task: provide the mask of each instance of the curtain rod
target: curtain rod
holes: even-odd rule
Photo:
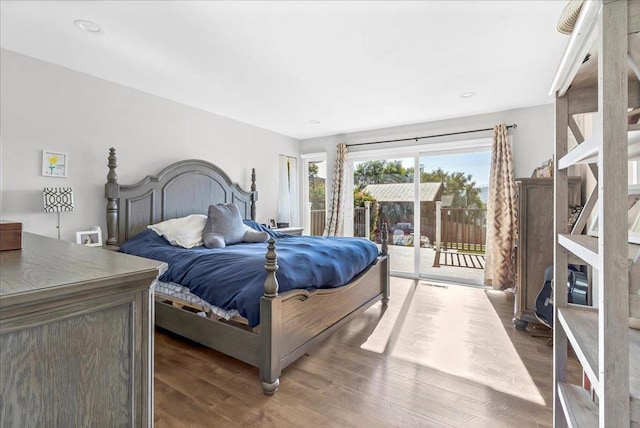
[[[486,128],[482,129],[479,129],[441,134],[401,139],[389,140],[370,142],[349,144],[345,145],[348,147],[375,144],[379,144],[396,142],[409,141],[417,141],[421,139],[458,135],[478,132],[485,131],[492,131],[494,128]],[[507,126],[507,129],[513,129],[517,128],[517,124],[516,123]]]

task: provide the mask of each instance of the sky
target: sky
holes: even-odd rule
[[[491,157],[490,150],[485,152],[465,153],[457,154],[437,155],[425,156],[420,158],[420,164],[424,166],[424,172],[433,171],[439,167],[448,172],[462,172],[472,175],[472,180],[476,182],[477,187],[487,186],[489,182],[489,172]],[[411,166],[413,166],[413,161],[411,161]]]
[[[489,180],[489,171],[491,156],[490,151],[483,152],[437,155],[424,156],[420,158],[421,165],[424,165],[424,171],[433,171],[439,167],[448,172],[457,172],[461,171],[472,175],[472,180],[476,182],[477,187],[481,187],[488,186]],[[326,178],[326,162],[322,162],[318,164],[319,168],[319,177]],[[400,158],[404,167],[413,167],[413,158]]]

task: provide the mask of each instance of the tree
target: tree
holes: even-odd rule
[[[359,207],[363,207],[365,206],[364,202],[367,201],[371,202],[372,204],[377,202],[375,198],[373,196],[366,192],[362,190],[354,188],[354,206]]]
[[[309,178],[314,178],[318,177],[319,172],[319,168],[317,162],[310,162],[309,165]]]
[[[326,179],[319,177],[318,178],[319,168],[316,162],[311,162],[308,169],[309,177],[309,202],[311,202],[311,210],[324,210],[326,205]]]
[[[356,206],[362,206],[366,193],[362,192],[368,184],[408,183],[413,181],[414,175],[414,167],[407,168],[402,165],[402,161],[382,161],[359,162],[354,173],[354,200]],[[420,177],[421,183],[443,183],[445,187],[443,194],[453,196],[451,206],[453,208],[476,208],[483,209],[487,207],[480,197],[481,189],[477,187],[472,175],[457,171],[451,172],[438,168],[434,171],[426,172],[421,168]],[[407,202],[393,202],[378,203],[378,216],[393,225],[399,222],[413,222],[413,203]],[[433,204],[421,204],[421,222],[423,226],[435,224],[435,212]],[[482,222],[484,218],[484,213],[476,210],[465,211],[463,215],[466,221]]]
[[[480,197],[481,189],[476,186],[471,174],[465,174],[462,172],[450,172],[444,171],[441,167],[436,170],[429,172],[421,172],[421,182],[442,182],[445,186],[444,195],[453,195],[453,199],[451,207],[464,208],[485,208],[485,204]]]
[[[369,233],[368,237],[372,236],[377,224],[378,216],[378,205],[376,199],[371,195],[363,190],[357,189],[359,188],[354,188],[354,207],[365,207],[365,201],[371,202],[370,209],[370,218]],[[355,227],[359,227],[356,224]]]
[[[413,168],[405,168],[400,161],[384,161],[369,161],[359,163],[354,173],[354,185],[360,189],[364,189],[369,184],[402,183],[411,182],[413,175]]]
[[[486,205],[480,197],[481,189],[477,187],[470,174],[465,174],[462,172],[448,172],[439,167],[437,170],[429,172],[421,172],[421,182],[443,182],[445,186],[444,195],[452,195],[453,197],[450,208],[470,208],[485,209]],[[473,210],[463,212],[463,221],[468,222],[470,221],[475,223],[484,221],[485,217],[484,212]],[[428,221],[433,222],[434,213],[422,210],[421,213]]]
[[[477,187],[472,175],[461,172],[449,172],[439,168],[430,172],[421,171],[421,183],[431,182],[435,183],[442,182],[445,186],[444,195],[453,195],[452,207],[471,208],[485,208],[485,204],[480,197],[481,189]],[[405,183],[412,182],[414,171],[413,167],[405,168],[400,161],[383,161],[369,161],[359,163],[354,173],[354,185],[360,190],[364,189],[368,184]]]
[[[364,200],[375,200],[363,190],[367,185],[372,184],[407,183],[411,182],[413,178],[414,172],[414,168],[407,168],[402,165],[402,161],[369,161],[359,163],[354,172],[354,201],[356,206],[364,206]],[[385,218],[385,221],[396,223],[408,215],[413,215],[413,208],[404,203],[389,203],[379,204],[375,201],[372,205],[372,223],[371,227],[375,229],[379,217]]]

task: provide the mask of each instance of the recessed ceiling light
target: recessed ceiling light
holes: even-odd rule
[[[80,20],[74,20],[74,25],[78,28],[82,30],[91,34],[104,34],[104,30],[96,23],[91,21],[78,19]]]
[[[462,93],[461,96],[463,98],[469,98],[474,96],[477,95],[475,92],[464,92],[466,93]]]
[[[309,123],[312,124],[319,124],[322,123],[318,120],[309,120]]]

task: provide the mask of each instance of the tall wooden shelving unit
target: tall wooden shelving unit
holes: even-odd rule
[[[627,243],[627,207],[628,155],[632,134],[640,129],[638,125],[628,125],[628,108],[640,106],[639,64],[640,60],[640,0],[589,0],[584,3],[551,90],[556,96],[555,245],[554,278],[567,278],[567,263],[573,254],[597,270],[598,297],[595,309],[568,304],[564,281],[557,281],[554,290],[555,313],[554,346],[554,427],[626,427],[640,425],[640,330],[629,329],[630,297],[630,284],[637,284],[638,247]],[[598,217],[599,237],[571,234],[567,230],[568,167],[580,163],[587,163],[597,177],[597,188],[587,201],[580,221],[583,226],[592,208]],[[568,384],[566,374],[568,341],[576,353],[592,385],[592,393],[584,387]],[[584,140],[572,115],[597,111],[594,136]],[[579,145],[568,152],[568,129],[574,134]],[[591,54],[591,60],[584,62],[587,54]]]

